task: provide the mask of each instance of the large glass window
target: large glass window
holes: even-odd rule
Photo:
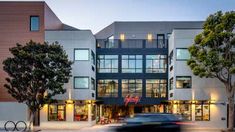
[[[65,105],[51,105],[53,104],[49,105],[48,110],[48,121],[64,121],[66,120],[65,115],[66,115],[65,110]]]
[[[75,54],[74,52],[75,56],[74,59],[77,60],[89,60],[89,50],[87,49],[76,49],[74,50]]]
[[[192,88],[192,83],[191,76],[177,76],[176,79],[176,88],[180,89],[183,88]]]
[[[142,65],[142,55],[122,55],[122,73],[142,73],[143,69],[142,68],[143,63]]]
[[[30,31],[39,31],[40,27],[39,20],[39,16],[30,16]]]
[[[192,109],[191,111],[192,107],[191,109],[191,104],[185,104],[179,103],[181,104],[175,104],[176,106],[176,112],[178,113],[175,113],[181,115],[183,120],[188,121],[192,120],[192,113],[191,115],[192,111],[191,113]]]
[[[74,77],[74,88],[77,89],[88,89],[89,87],[89,77]]]
[[[190,55],[188,49],[183,48],[180,48],[176,49],[176,60],[186,60],[190,59]]]
[[[118,97],[118,80],[104,79],[106,80],[98,80],[98,97]]]
[[[196,104],[195,107],[195,120],[198,121],[209,121],[210,119],[210,105],[208,104]]]
[[[86,104],[78,104],[80,105],[76,104],[74,107],[74,120],[77,121],[88,121],[88,105]]]
[[[165,39],[164,34],[157,34],[157,40],[158,48],[166,48],[165,42],[164,37]]]
[[[126,97],[128,95],[133,96],[137,96],[141,97],[142,95],[142,80],[140,79],[125,79],[123,80],[122,81],[122,97]]]
[[[146,55],[146,73],[165,73],[167,69],[167,56],[165,55]]]
[[[101,73],[118,73],[118,55],[98,55],[98,64],[97,62],[98,66],[97,66],[98,68],[98,72]]]
[[[166,96],[166,92],[167,86],[166,88],[167,84],[166,85],[167,81],[162,79],[147,79],[146,82],[146,97],[157,98],[165,98]]]

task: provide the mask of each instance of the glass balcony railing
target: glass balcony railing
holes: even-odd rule
[[[110,40],[104,39],[97,39],[97,48],[109,48],[107,49],[112,48],[167,48],[168,46],[168,40],[166,39],[155,39],[151,40],[141,39],[130,39],[122,40],[116,39],[112,40],[108,39]]]

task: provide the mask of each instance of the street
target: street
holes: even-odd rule
[[[119,124],[109,124],[107,125],[97,125],[90,127],[88,127],[77,130],[69,129],[71,130],[42,130],[42,132],[114,132],[114,128],[120,126]],[[210,130],[201,130],[197,129],[191,130],[193,129],[188,129],[183,131],[184,132],[222,132],[219,130],[212,129]]]

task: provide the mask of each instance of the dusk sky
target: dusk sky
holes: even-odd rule
[[[95,33],[115,21],[196,21],[205,20],[208,15],[215,12],[219,10],[228,11],[235,10],[235,0],[45,0],[46,2],[63,23],[73,26],[80,29],[91,29],[93,33]]]

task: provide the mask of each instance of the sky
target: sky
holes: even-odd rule
[[[96,33],[113,22],[116,21],[200,21],[205,20],[208,15],[217,12],[218,10],[227,11],[235,10],[235,0],[44,0],[63,23],[70,25],[79,29],[90,29],[94,33]],[[41,1],[37,0],[35,1]]]

